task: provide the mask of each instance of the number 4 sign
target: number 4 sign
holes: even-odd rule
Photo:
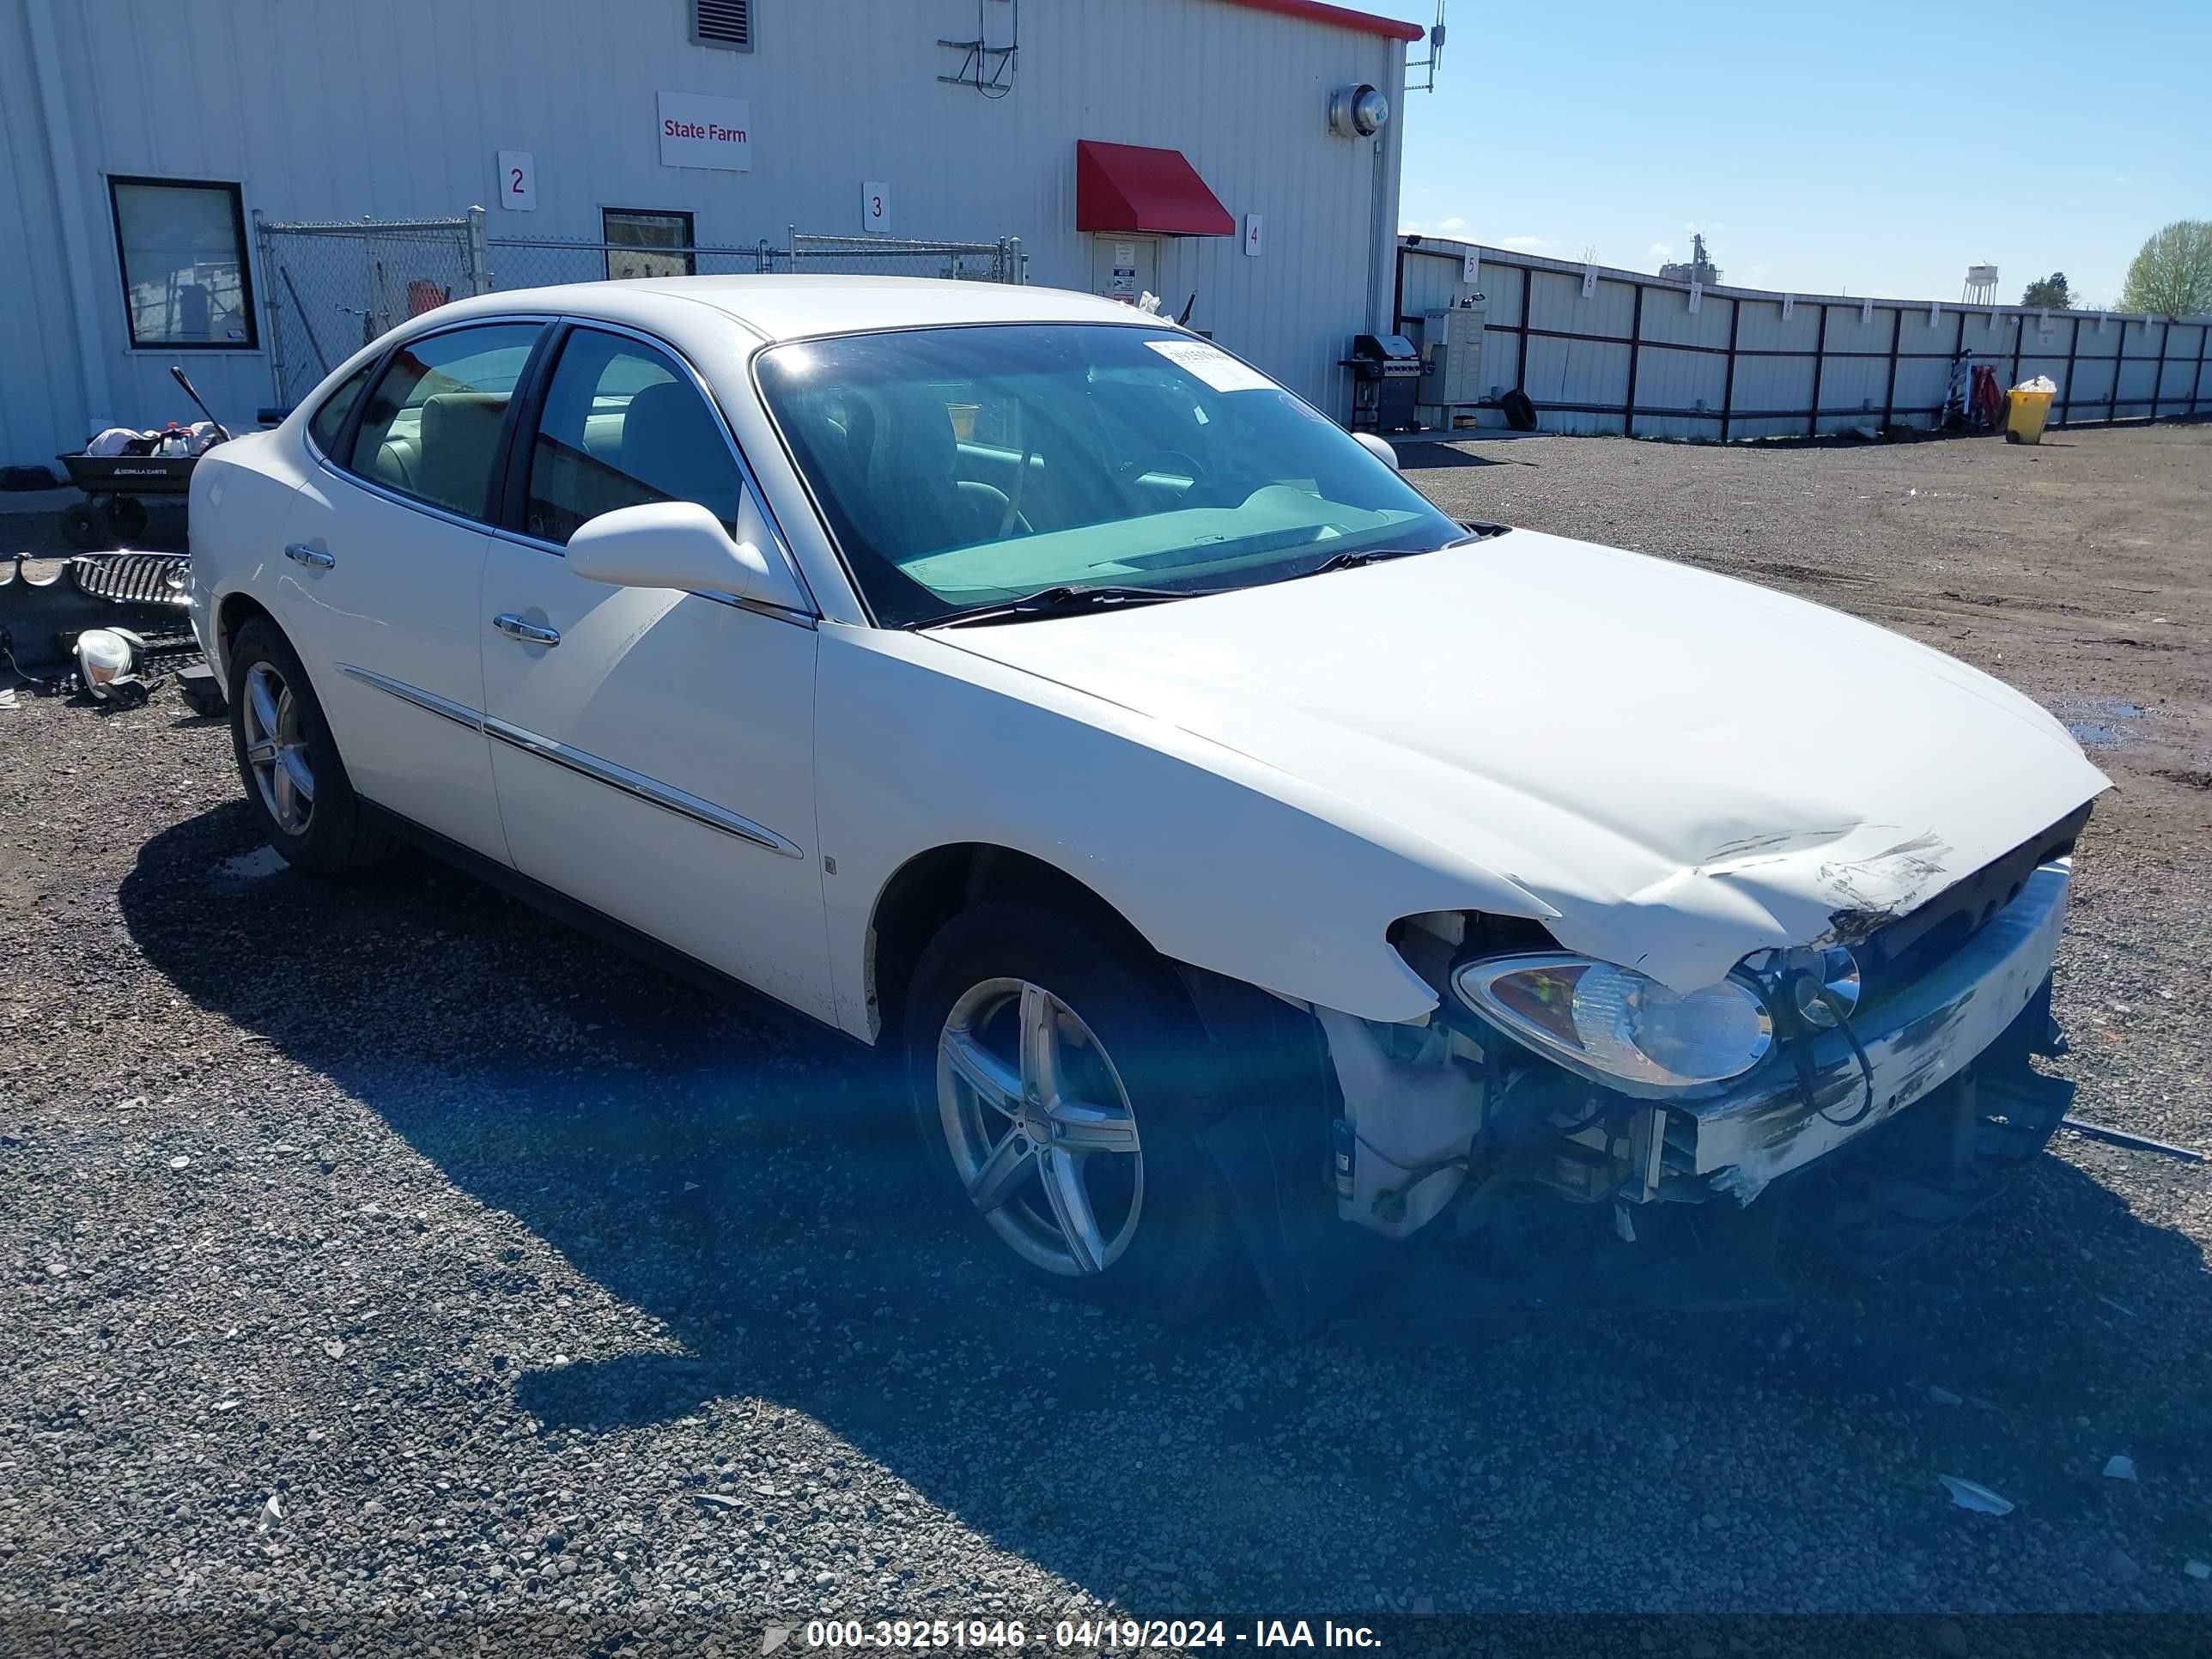
[[[502,206],[511,210],[534,211],[536,207],[534,155],[528,152],[502,149],[496,152],[500,186],[497,197]]]
[[[889,234],[891,228],[889,185],[883,181],[865,181],[863,186],[863,228],[867,234]]]

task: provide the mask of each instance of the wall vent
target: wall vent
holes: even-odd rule
[[[749,52],[754,47],[751,32],[751,0],[692,0],[693,27],[691,39],[696,44]]]

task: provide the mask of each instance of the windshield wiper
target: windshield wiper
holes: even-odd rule
[[[1079,587],[1063,585],[1048,587],[1010,601],[952,613],[915,625],[921,627],[957,627],[1032,620],[1085,614],[1198,597],[1204,590],[1175,591],[1153,588],[1107,586]]]
[[[1310,576],[1409,556],[1462,547],[1504,533],[1507,527],[1480,523],[1466,526],[1471,533],[1435,548],[1371,548],[1350,550],[1333,554],[1316,565],[1297,574]]]

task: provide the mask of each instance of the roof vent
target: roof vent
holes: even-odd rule
[[[753,45],[750,30],[750,0],[693,0],[693,41],[697,44],[742,51],[751,51]]]

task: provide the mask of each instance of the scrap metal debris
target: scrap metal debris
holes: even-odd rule
[[[1944,1474],[1937,1478],[1949,1490],[1955,1506],[1972,1511],[2001,1516],[2012,1512],[2015,1504],[1988,1487],[1965,1478]]]
[[[2093,1122],[2069,1115],[2062,1119],[2062,1126],[2091,1139],[2135,1150],[2145,1151],[2188,1162],[2199,1163],[2212,1161],[2212,1155],[2144,1135]]]

